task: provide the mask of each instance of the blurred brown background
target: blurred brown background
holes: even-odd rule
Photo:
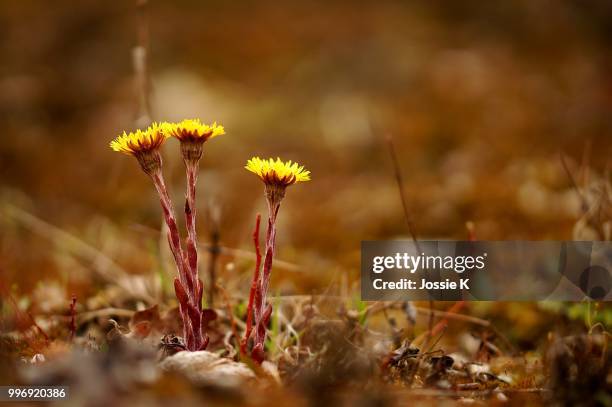
[[[253,154],[296,160],[312,171],[312,182],[290,187],[280,215],[278,257],[302,266],[303,284],[287,285],[287,292],[320,291],[341,273],[357,276],[360,240],[408,237],[384,135],[394,136],[418,236],[425,238],[466,238],[465,221],[474,221],[478,239],[572,239],[572,229],[580,214],[580,202],[561,163],[560,152],[566,153],[569,168],[581,179],[580,163],[586,162],[594,174],[603,174],[611,153],[612,61],[612,3],[605,1],[391,1],[361,2],[339,1],[244,2],[186,1],[148,2],[152,118],[157,121],[196,117],[224,124],[228,134],[206,143],[198,194],[201,214],[211,198],[222,208],[221,239],[224,246],[251,250],[250,236],[256,212],[265,210],[261,182],[241,168]],[[138,22],[134,1],[22,1],[0,2],[0,138],[0,201],[4,208],[0,222],[0,271],[4,284],[18,284],[26,291],[45,278],[61,277],[67,284],[86,285],[85,272],[107,256],[132,273],[147,273],[158,266],[160,210],[152,187],[133,159],[111,152],[107,143],[121,131],[134,129],[138,110],[130,50],[137,42]],[[175,140],[165,145],[165,171],[178,209],[182,204],[185,176]],[[199,217],[203,242],[207,240],[205,217]],[[82,257],[83,244],[89,245],[95,254]]]

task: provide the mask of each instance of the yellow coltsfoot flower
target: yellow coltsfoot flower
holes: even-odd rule
[[[175,137],[181,141],[204,141],[226,133],[223,126],[217,124],[216,122],[211,125],[204,124],[198,119],[186,119],[178,123],[164,123],[163,125],[164,129],[169,136]]]
[[[291,161],[283,162],[279,157],[275,160],[271,158],[267,160],[258,157],[254,157],[247,161],[246,169],[260,177],[266,185],[273,185],[286,187],[297,182],[304,182],[310,180],[310,171],[304,170],[303,166]]]
[[[173,137],[177,138],[181,143],[181,149],[184,159],[191,162],[197,162],[202,155],[203,143],[214,137],[225,134],[224,127],[215,123],[209,125],[201,123],[199,119],[187,119],[177,123],[163,123],[164,132]]]
[[[247,161],[246,169],[255,174],[265,183],[266,189],[266,195],[270,207],[277,207],[284,196],[286,187],[293,184],[310,180],[310,171],[305,170],[303,166],[291,161],[283,162],[279,157],[275,160],[271,158],[267,160],[258,157],[254,157]]]
[[[154,123],[145,130],[138,129],[133,132],[124,132],[109,143],[112,150],[136,157],[145,173],[150,174],[161,168],[161,157],[159,149],[169,136],[163,131],[162,124]]]

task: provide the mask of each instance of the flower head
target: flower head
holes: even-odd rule
[[[245,167],[248,171],[252,172],[261,178],[266,185],[270,185],[286,187],[297,182],[304,182],[310,180],[310,171],[304,170],[303,166],[291,161],[284,162],[278,158],[275,160],[271,158],[267,160],[258,157],[254,157],[247,162]]]
[[[139,153],[158,149],[165,141],[168,137],[163,130],[162,125],[153,122],[150,127],[145,130],[138,129],[133,132],[126,133],[125,131],[111,142],[110,143],[110,147],[115,151],[130,155],[135,155]]]
[[[211,125],[204,124],[198,119],[186,119],[178,123],[164,123],[164,130],[170,136],[175,137],[181,141],[201,141],[203,142],[214,137],[225,134],[225,131],[223,126],[217,124],[216,122]]]
[[[189,162],[197,162],[202,155],[203,143],[209,139],[225,134],[224,127],[215,123],[209,125],[201,123],[199,119],[187,119],[177,123],[164,123],[163,128],[165,133],[178,139],[181,143],[181,149],[184,159]]]
[[[168,136],[163,130],[162,125],[154,123],[145,130],[138,129],[133,132],[124,132],[109,143],[112,150],[136,157],[144,171],[149,174],[161,167],[161,157],[159,153],[160,146],[164,143]]]

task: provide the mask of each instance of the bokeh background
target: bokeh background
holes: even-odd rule
[[[573,239],[582,202],[560,160],[562,153],[578,184],[605,173],[611,151],[612,63],[612,4],[607,1],[388,1],[366,2],[336,1],[152,1],[147,6],[151,119],[176,120],[195,117],[224,124],[228,134],[206,143],[198,194],[201,215],[210,203],[221,210],[219,236],[224,247],[250,251],[255,213],[265,211],[262,184],[242,167],[253,154],[296,160],[312,171],[312,182],[290,187],[279,217],[278,258],[296,266],[275,271],[275,289],[287,293],[323,292],[335,279],[351,280],[358,276],[360,240],[409,237],[385,137],[393,137],[416,230],[420,238],[467,238],[466,221],[474,222],[477,239]],[[3,208],[0,224],[0,273],[4,285],[17,285],[23,294],[37,289],[42,282],[59,281],[58,289],[93,296],[96,281],[117,268],[134,275],[172,271],[160,233],[161,214],[152,186],[133,159],[111,152],[107,143],[119,133],[137,127],[141,109],[131,55],[143,26],[134,1],[20,1],[0,2],[0,198]],[[164,147],[165,172],[177,208],[182,206],[185,176],[176,141],[172,140]],[[252,258],[223,255],[220,282],[225,285],[237,275],[242,288],[247,286]],[[204,243],[209,241],[209,223],[202,215],[198,226]]]

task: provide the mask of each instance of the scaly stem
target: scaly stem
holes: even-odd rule
[[[168,239],[170,248],[177,266],[178,273],[181,283],[186,287],[191,286],[181,244],[180,234],[178,228],[171,199],[170,198],[162,175],[160,171],[155,171],[151,176],[152,179],[159,196],[161,205],[163,212],[165,221],[168,227]]]
[[[186,162],[187,164],[186,170],[187,176],[187,190],[185,206],[185,217],[188,236],[187,247],[190,268],[193,274],[194,280],[198,279],[197,256],[197,238],[195,226],[196,211],[195,200],[195,191],[197,179],[197,164]]]
[[[193,284],[191,288],[192,309],[190,311],[196,351],[204,344],[201,326],[202,303],[203,285],[198,276],[198,261],[196,224],[196,207],[195,203],[196,187],[198,171],[198,165],[197,161],[185,160],[187,180],[187,189],[185,205],[185,217],[187,233],[187,261],[188,267],[187,271]]]
[[[280,199],[268,199],[269,217],[268,221],[267,236],[264,262],[263,260],[262,270],[255,295],[255,319],[256,323],[255,330],[255,343],[252,352],[252,357],[256,362],[261,363],[264,357],[264,347],[266,336],[266,329],[272,310],[271,304],[267,304],[267,295],[269,287],[272,266],[275,249],[276,225],[276,219],[280,206]]]
[[[175,292],[179,301],[179,309],[183,323],[183,336],[186,342],[190,345],[193,340],[193,330],[189,319],[188,304],[191,300],[189,292],[191,291],[185,288],[192,286],[193,282],[189,280],[189,275],[187,271],[187,266],[181,245],[181,241],[172,203],[166,188],[164,180],[160,170],[156,170],[150,174],[151,178],[158,193],[166,224],[168,228],[168,240],[169,246],[176,264],[179,278],[175,282]]]
[[[269,201],[269,214],[266,247],[266,253],[263,266],[263,275],[261,280],[262,284],[262,289],[263,299],[262,306],[265,306],[266,299],[269,287],[270,277],[273,259],[275,251],[276,223],[276,219],[280,206],[280,202],[274,203]]]
[[[262,258],[260,248],[259,237],[261,216],[259,213],[256,218],[256,225],[253,234],[253,238],[256,256],[256,263],[252,283],[250,289],[247,310],[246,328],[245,333],[240,345],[242,354],[246,354],[248,341],[251,335],[254,309],[255,298],[259,283],[259,279],[261,263]]]

